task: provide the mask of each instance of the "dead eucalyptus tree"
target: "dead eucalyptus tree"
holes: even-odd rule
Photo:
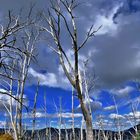
[[[19,98],[16,95],[18,94],[13,92],[13,87],[16,82],[18,83],[21,82],[19,78],[20,77],[17,77],[19,70],[17,67],[20,58],[21,61],[22,57],[23,52],[24,53],[20,47],[17,44],[19,38],[18,35],[28,26],[32,24],[32,20],[28,20],[30,19],[28,16],[28,19],[22,21],[20,15],[17,16],[13,15],[11,11],[8,12],[8,16],[0,25],[0,83],[4,89],[7,88],[6,90],[2,91],[0,91],[0,94],[3,94],[9,96],[10,102],[8,108],[6,105],[5,107],[9,114],[15,139],[18,139],[17,124],[17,113],[15,109],[13,109],[13,105],[15,102],[19,102],[16,104],[22,104],[23,106],[23,102],[20,102]]]
[[[47,26],[45,26],[41,25],[41,29],[45,31],[50,34],[51,38],[53,39],[56,46],[55,48],[53,45],[48,44],[48,45],[54,52],[58,54],[60,62],[61,65],[66,76],[71,84],[75,89],[77,93],[78,98],[80,102],[81,108],[84,118],[86,125],[87,132],[86,139],[89,140],[93,140],[92,120],[90,112],[88,107],[85,102],[85,96],[82,89],[83,89],[82,79],[79,77],[81,77],[79,65],[80,65],[79,59],[80,51],[82,48],[86,46],[86,44],[90,38],[94,37],[94,34],[99,30],[94,30],[92,25],[89,29],[86,34],[86,36],[83,42],[79,43],[78,38],[78,27],[76,22],[76,18],[74,12],[74,11],[79,5],[79,3],[75,0],[50,0],[51,6],[51,7],[48,11],[48,15],[44,15],[44,17],[47,23]],[[67,45],[72,47],[70,48],[73,52],[74,62],[74,64],[72,63],[70,58],[69,57],[66,52],[64,44],[62,41],[62,34],[66,34],[67,33],[62,32],[64,28],[67,30],[64,30],[68,33],[71,41],[71,43]]]
[[[32,16],[33,5],[29,10],[29,12],[26,16],[20,15],[14,16],[9,10],[8,16],[8,20],[4,25],[0,24],[0,79],[0,84],[2,84],[4,79],[10,86],[10,90],[3,91],[5,92],[0,91],[0,94],[5,94],[17,101],[17,104],[15,112],[16,116],[14,116],[16,119],[15,123],[13,126],[15,125],[14,132],[15,130],[16,135],[15,139],[22,139],[23,134],[22,119],[22,113],[24,105],[25,100],[24,97],[24,91],[28,73],[28,70],[31,63],[31,61],[34,57],[34,51],[36,42],[40,33],[40,31],[34,26],[37,20],[36,16]],[[10,111],[8,107],[10,116],[12,117],[11,120],[13,120],[12,108],[14,101],[13,102],[11,98],[10,105]],[[14,94],[12,89],[15,84],[17,88],[16,94]],[[14,63],[14,68],[13,65],[13,61]]]
[[[22,104],[24,101],[24,93],[25,85],[27,80],[28,72],[31,62],[31,61],[34,57],[34,51],[38,37],[40,33],[39,31],[35,31],[35,33],[31,28],[31,30],[29,29],[27,30],[25,30],[25,35],[22,39],[23,43],[24,50],[23,48],[22,59],[20,60],[19,69],[20,69],[19,74],[19,82],[18,89],[19,87],[18,96],[20,102],[18,108],[18,110],[19,114],[18,112],[19,128],[19,139],[22,139],[23,135],[22,137],[22,118],[23,104]]]

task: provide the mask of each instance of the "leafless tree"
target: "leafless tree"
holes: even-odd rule
[[[23,39],[23,44],[25,49],[24,50],[22,54],[22,59],[20,61],[20,66],[19,64],[20,69],[19,76],[19,88],[18,97],[20,102],[19,104],[18,111],[19,127],[18,131],[19,129],[19,139],[22,139],[22,113],[23,107],[22,103],[24,102],[24,97],[23,99],[24,93],[24,91],[27,78],[28,74],[29,67],[31,63],[32,58],[34,57],[33,52],[34,54],[35,44],[37,40],[39,35],[39,31],[38,31],[34,34],[35,33],[31,31],[33,30],[28,30],[30,31],[25,31],[25,37]]]
[[[10,108],[6,108],[9,113],[14,132],[16,133],[15,135],[15,139],[21,139],[24,134],[22,128],[22,113],[24,105],[25,100],[24,97],[24,93],[25,85],[28,73],[28,70],[31,63],[31,59],[32,61],[34,57],[34,50],[37,39],[40,33],[40,31],[36,28],[35,30],[35,25],[36,19],[32,19],[31,16],[31,12],[32,14],[33,7],[31,7],[29,11],[29,14],[23,19],[22,20],[21,15],[15,16],[9,10],[7,24],[3,25],[0,25],[0,79],[1,77],[0,84],[2,84],[4,80],[5,82],[10,84],[10,90],[3,91],[5,92],[0,91],[0,94],[4,94],[9,96],[11,100],[10,101]],[[13,116],[13,102],[15,101],[17,102],[16,109],[15,108],[14,112],[17,115]],[[13,87],[15,83],[17,86],[17,91],[15,95],[13,92]]]
[[[27,56],[25,53],[26,51],[20,46],[22,43],[20,42],[21,37],[27,28],[28,27],[34,23],[34,21],[30,19],[31,9],[33,8],[31,8],[28,16],[27,19],[22,20],[22,19],[19,14],[18,16],[13,15],[11,11],[8,12],[8,16],[7,19],[9,19],[4,22],[6,24],[2,25],[1,23],[0,28],[0,79],[1,77],[0,84],[2,84],[4,88],[5,84],[2,83],[4,82],[8,84],[9,88],[3,92],[4,91],[0,91],[0,94],[2,94],[6,95],[10,97],[10,103],[9,107],[5,106],[5,107],[9,114],[14,134],[15,139],[18,139],[18,135],[17,128],[17,120],[20,120],[17,115],[18,114],[17,111],[18,106],[24,106],[23,103],[23,94],[19,98],[18,94],[23,91],[23,87],[21,83],[25,83],[25,77],[23,80],[23,75],[26,75],[22,69],[22,74],[20,72],[21,65],[20,65],[23,61],[25,55]],[[18,86],[16,94],[13,91],[13,87],[16,82]],[[29,62],[30,60],[29,59],[24,63],[22,68],[23,70],[26,64],[29,68]],[[15,102],[17,103],[16,110],[14,109],[13,108],[13,103]],[[28,59],[29,58],[31,59],[32,55],[32,51],[31,54],[28,54]],[[19,41],[21,44],[19,46]]]
[[[80,69],[79,67],[80,63],[79,62],[79,58],[80,50],[84,47],[85,47],[88,40],[94,36],[94,35],[98,30],[98,28],[95,32],[92,25],[89,29],[89,30],[86,35],[85,40],[81,43],[78,42],[78,27],[76,24],[76,18],[74,14],[74,12],[75,8],[79,5],[77,1],[75,0],[69,0],[71,1],[65,0],[60,0],[56,1],[50,0],[51,4],[51,7],[48,11],[48,15],[43,14],[48,26],[46,27],[41,25],[41,29],[45,31],[50,34],[56,45],[56,47],[52,46],[49,43],[48,45],[59,57],[60,63],[66,76],[71,84],[75,89],[77,93],[78,99],[79,99],[83,115],[85,120],[87,132],[86,138],[87,140],[91,140],[93,139],[92,120],[90,112],[88,107],[84,101],[85,99],[84,97],[82,80],[80,79],[81,75]],[[71,50],[73,51],[74,57],[74,64],[72,64],[72,63],[66,52],[64,48],[63,43],[61,40],[62,30],[62,26],[64,27],[65,25],[66,32],[68,33],[71,40]],[[68,14],[69,18],[68,20],[67,16]]]

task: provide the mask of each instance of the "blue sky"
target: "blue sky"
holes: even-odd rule
[[[79,7],[75,12],[79,18],[78,18],[77,22],[79,38],[78,37],[79,42],[84,39],[84,34],[93,23],[96,30],[102,24],[102,28],[96,33],[96,37],[89,41],[86,48],[81,49],[79,58],[81,66],[80,68],[83,68],[82,63],[85,59],[90,58],[87,70],[88,76],[91,77],[95,74],[95,88],[91,91],[90,96],[92,100],[91,104],[93,112],[93,123],[96,129],[100,115],[104,118],[105,129],[107,124],[112,124],[115,119],[118,118],[122,120],[122,122],[127,122],[125,127],[132,127],[128,118],[131,118],[133,123],[134,114],[132,112],[132,107],[135,111],[136,119],[139,124],[140,110],[139,112],[140,93],[139,89],[140,71],[140,22],[140,0],[85,0],[87,1],[81,0],[85,3]],[[48,48],[46,42],[38,43],[37,50],[38,53],[37,58],[38,63],[32,63],[29,69],[29,79],[26,85],[25,92],[25,96],[28,100],[28,104],[30,108],[33,106],[33,100],[37,85],[37,79],[40,79],[39,94],[37,100],[37,114],[38,112],[37,124],[39,128],[45,127],[44,120],[45,120],[44,113],[44,94],[46,94],[47,109],[48,117],[48,122],[52,121],[52,126],[59,126],[56,122],[58,117],[53,117],[58,115],[55,105],[60,108],[60,98],[62,98],[62,109],[68,126],[71,119],[71,102],[72,88],[65,76],[56,55]],[[8,4],[8,0],[2,0],[0,7],[0,11],[1,23],[8,9],[12,9],[15,13],[22,7],[26,7],[32,0],[27,1],[27,0],[19,2],[18,0],[12,0],[12,4]],[[81,117],[81,112],[79,108],[76,108],[80,105],[76,96],[74,97],[75,119],[77,119],[77,125],[80,125]],[[66,35],[62,35],[66,52],[72,63],[73,61],[73,55],[69,45],[69,41]],[[43,10],[48,6],[48,0],[42,0],[38,2],[35,8]],[[30,127],[32,118],[31,118],[29,113],[24,112],[24,120]],[[2,104],[0,104],[1,113],[0,122],[1,125],[5,117],[3,116],[5,111]],[[0,98],[1,100],[9,98],[1,95]],[[117,105],[118,112],[116,109]]]

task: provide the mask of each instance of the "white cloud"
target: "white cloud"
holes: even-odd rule
[[[57,86],[57,82],[56,75],[54,73],[50,73],[44,74],[37,72],[32,68],[29,68],[29,72],[35,79],[36,77],[38,81],[39,80],[41,85],[55,86]]]
[[[65,118],[72,118],[72,113],[62,113],[62,117]],[[74,118],[79,118],[83,116],[81,113],[74,113]],[[60,117],[60,114],[58,114],[58,117]]]
[[[4,109],[4,105],[8,107],[9,107],[10,103],[11,98],[12,100],[13,106],[17,105],[16,104],[15,100],[9,96],[4,94],[0,94],[0,109]],[[0,89],[0,92],[5,93],[7,93],[10,92],[4,89]],[[14,95],[14,97],[15,97],[15,96]]]
[[[0,92],[6,93],[7,91],[8,90],[2,89],[0,89]]]
[[[135,111],[133,112],[128,113],[130,114],[125,114],[126,117],[130,119],[140,119],[140,112],[139,111]]]
[[[119,89],[115,89],[111,90],[111,93],[119,97],[125,97],[129,95],[129,93],[133,91],[134,89],[134,88],[130,86],[126,86],[126,87]]]
[[[115,109],[115,106],[113,105],[105,107],[104,108],[105,111],[110,111]]]
[[[113,113],[109,115],[109,118],[112,119],[122,119],[126,118],[122,115]]]
[[[118,5],[112,9],[113,10],[109,12],[111,13],[107,16],[105,15],[99,15],[101,14],[97,15],[95,23],[95,29],[101,26],[102,24],[102,28],[95,34],[97,35],[101,35],[106,34],[113,35],[117,33],[118,25],[114,23],[113,19],[114,13],[115,15],[117,11],[121,6],[123,4],[119,4],[121,5]]]
[[[98,110],[102,108],[102,103],[98,101],[94,101],[92,102],[91,103],[91,107],[92,111],[94,111]]]
[[[59,118],[61,116],[63,118],[72,118],[72,113],[66,112],[67,113],[63,113],[59,114],[61,113],[50,114],[46,114],[43,112],[36,112],[36,118],[46,118],[44,117],[49,118]],[[33,114],[31,113],[24,113],[23,116],[24,119],[31,118],[33,118]],[[74,118],[79,118],[83,116],[81,113],[74,113]]]
[[[15,107],[17,105],[18,101],[14,99],[15,98],[18,96],[14,95],[11,95],[14,97],[13,99],[11,96],[5,94],[0,94],[0,110],[4,111],[3,110],[5,111],[7,109],[5,107],[9,108],[11,101],[12,99],[12,106]],[[23,103],[26,107],[28,104],[27,96],[25,95],[23,95]],[[10,92],[4,89],[1,89],[0,87],[0,92],[1,92],[5,93],[3,92],[8,93]]]
[[[109,106],[105,107],[104,108],[105,111],[112,111],[120,108],[123,109],[123,107],[128,108],[133,107],[131,106],[136,106],[134,107],[138,106],[138,105],[140,101],[140,97],[132,98],[133,99],[129,98],[123,98],[122,96],[122,100],[121,102],[120,97],[117,103],[116,101],[116,106],[114,105]]]
[[[91,98],[90,101],[91,110],[94,111],[98,110],[102,108],[102,103],[98,101],[93,101]],[[75,110],[75,112],[81,112],[81,105],[79,103],[79,105]],[[87,106],[88,104],[88,100],[87,98],[84,102]]]
[[[69,90],[71,87],[69,83],[69,82],[64,74],[64,73],[60,65],[58,67],[58,72],[56,73],[44,73],[46,74],[40,73],[36,71],[32,68],[29,68],[29,74],[32,75],[34,81],[32,82],[35,83],[39,80],[41,86],[42,85],[48,86],[50,87],[54,87],[58,88],[58,87],[60,88]]]
[[[6,121],[0,121],[0,126],[5,126],[6,125]]]

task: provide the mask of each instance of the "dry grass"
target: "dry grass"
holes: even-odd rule
[[[8,134],[0,134],[0,140],[14,140],[12,136]]]

